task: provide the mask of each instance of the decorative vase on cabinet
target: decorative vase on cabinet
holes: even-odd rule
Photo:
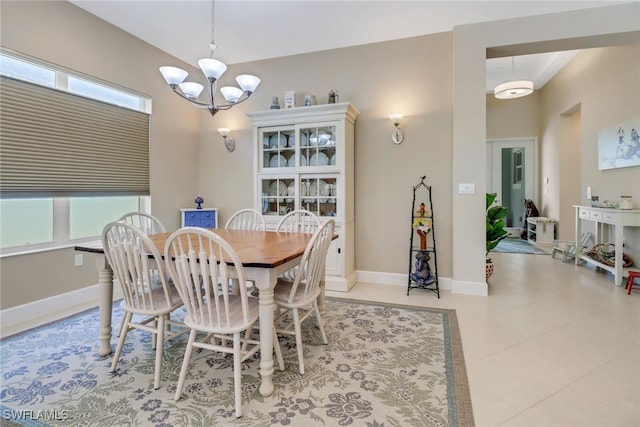
[[[351,103],[340,103],[253,112],[247,114],[252,120],[254,128],[254,167],[255,183],[254,192],[255,208],[263,213],[268,230],[274,230],[282,216],[294,209],[306,209],[317,215],[321,221],[328,218],[335,219],[337,239],[332,242],[326,261],[326,289],[346,292],[355,284],[354,253],[354,125],[359,112]]]

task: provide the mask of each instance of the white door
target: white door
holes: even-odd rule
[[[524,218],[524,199],[532,199],[538,206],[537,189],[537,161],[536,140],[532,138],[525,138],[521,139],[513,139],[491,140],[487,141],[487,192],[498,194],[494,203],[509,207],[509,213],[507,220],[507,228],[514,235],[520,235],[519,231],[522,227]]]

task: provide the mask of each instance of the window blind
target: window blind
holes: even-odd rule
[[[149,114],[86,98],[69,93],[7,77],[0,76],[0,196],[5,197],[48,197],[118,195],[149,195]]]

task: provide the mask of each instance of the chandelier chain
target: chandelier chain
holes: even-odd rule
[[[210,58],[212,58],[213,60],[214,52],[217,46],[215,42],[215,1],[211,1],[211,41],[209,46],[210,48]]]

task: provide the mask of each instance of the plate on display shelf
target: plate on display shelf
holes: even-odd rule
[[[306,182],[301,182],[300,189],[300,196],[302,197],[306,197],[308,194],[308,183]]]
[[[270,147],[270,144],[269,137],[265,135],[264,137],[263,135],[263,147],[266,148]]]
[[[264,200],[268,203],[272,203],[277,201],[276,197],[275,199],[275,194],[271,194],[271,188],[270,186],[267,190],[265,186],[265,192],[262,193],[263,195]],[[263,205],[263,210],[264,208],[264,203]],[[270,184],[273,185],[273,184],[274,183]],[[276,191],[277,193],[277,188]]]
[[[268,194],[266,193],[262,193],[262,213],[264,214],[268,212],[269,206],[269,202],[267,198]]]
[[[295,191],[295,181],[293,181],[288,185],[287,190],[287,195],[291,197],[286,198],[286,202],[289,203],[293,202],[294,201]]]
[[[275,155],[272,155],[269,162],[269,166],[273,168],[278,167],[286,167],[287,165],[287,161],[285,157],[283,155],[279,154],[278,155],[274,154]]]
[[[307,146],[308,144],[308,136],[306,132],[300,132],[300,140],[301,138],[300,145],[303,146]]]
[[[281,181],[276,181],[272,182],[269,188],[269,195],[272,196],[278,196],[282,197],[287,195],[287,186]]]
[[[312,155],[310,160],[309,162],[309,166],[324,166],[329,164],[329,159],[327,155],[323,152],[319,152]]]
[[[335,165],[336,163],[336,155],[334,152],[334,154],[330,156],[328,165]]]
[[[323,146],[327,144],[327,142],[331,140],[331,135],[328,133],[324,131],[319,131],[317,134],[312,132],[309,138],[310,145],[317,146]]]
[[[269,146],[273,148],[279,147],[283,148],[286,147],[287,143],[287,139],[285,135],[277,133],[277,134],[272,135],[269,139]]]
[[[330,196],[331,192],[331,188],[327,182],[323,180],[319,180],[318,183],[314,182],[311,185],[309,191],[309,195],[314,196]],[[329,200],[325,198],[319,198],[319,202],[326,202]]]

